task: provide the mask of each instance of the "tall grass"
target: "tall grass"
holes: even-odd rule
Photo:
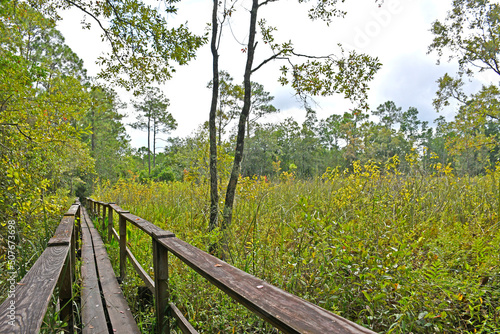
[[[449,167],[436,164],[434,175],[423,174],[410,158],[411,170],[404,175],[399,172],[397,158],[381,168],[374,164],[355,163],[350,171],[328,170],[322,178],[306,181],[296,180],[289,174],[274,183],[258,177],[240,179],[233,223],[228,232],[230,236],[228,262],[281,288],[378,332],[385,333],[475,333],[492,333],[500,331],[500,279],[499,272],[500,236],[498,232],[500,194],[498,188],[500,169],[483,176],[461,178],[454,176]],[[123,180],[113,187],[105,186],[97,190],[96,197],[104,201],[116,201],[124,208],[174,233],[180,238],[204,250],[218,237],[217,232],[208,233],[209,205],[207,184],[192,182],[153,183],[145,185]],[[171,294],[176,303],[201,332],[209,333],[254,332],[272,332],[271,328],[236,304],[178,261],[172,260],[171,265]],[[133,229],[129,233],[130,247],[151,274],[151,242],[141,231]]]

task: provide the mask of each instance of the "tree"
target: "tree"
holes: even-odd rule
[[[320,144],[328,150],[339,150],[340,128],[342,116],[337,114],[333,114],[324,120],[321,120],[320,125],[319,134],[320,132]]]
[[[186,64],[195,57],[195,51],[206,42],[206,38],[193,35],[184,24],[170,28],[165,17],[177,14],[177,9],[172,2],[166,2],[164,6],[150,6],[139,0],[123,1],[119,0],[99,1],[71,0],[51,0],[47,1],[32,1],[45,11],[52,14],[53,19],[58,19],[57,10],[73,7],[82,11],[85,15],[82,20],[82,28],[89,28],[93,24],[97,24],[102,32],[102,40],[109,43],[111,51],[100,58],[98,62],[102,69],[98,76],[107,82],[117,84],[124,87],[128,90],[133,90],[135,94],[139,94],[143,88],[154,82],[161,83],[171,78],[173,72],[175,72],[174,63],[182,65]]]
[[[272,175],[273,173],[272,163],[279,160],[283,150],[281,146],[278,145],[280,138],[276,128],[280,125],[272,124],[264,124],[262,125],[257,123],[254,128],[253,134],[247,138],[247,142],[245,156],[242,165],[242,175],[248,176],[259,175],[265,176]]]
[[[319,141],[318,138],[318,120],[315,111],[308,107],[306,110],[306,118],[303,123],[300,133],[300,140],[297,152],[297,157],[296,162],[299,175],[303,177],[312,177],[317,174],[317,169],[319,161],[318,156]]]
[[[466,173],[476,174],[480,173],[488,163],[488,151],[495,149],[499,143],[498,133],[495,131],[487,131],[499,124],[500,116],[500,89],[492,85],[487,87],[483,87],[478,93],[472,95],[464,104],[460,106],[458,112],[453,121],[448,123],[449,130],[452,135],[447,138],[446,146],[451,155],[455,156],[457,160]]]
[[[341,133],[341,138],[345,141],[346,145],[342,149],[343,156],[347,165],[351,165],[353,161],[359,159],[359,154],[364,150],[363,141],[363,129],[368,117],[368,115],[359,110],[351,110],[350,112],[346,112],[343,114],[340,126]]]
[[[449,60],[455,59],[458,60],[460,77],[464,74],[471,76],[477,71],[482,72],[490,69],[500,76],[499,46],[500,48],[500,31],[497,29],[500,22],[500,6],[496,3],[492,3],[488,0],[454,0],[452,10],[448,12],[445,22],[435,21],[432,26],[431,31],[435,35],[432,43],[429,48],[429,52],[436,51],[441,58],[445,51],[451,51]]]
[[[210,40],[212,57],[212,93],[208,124],[209,130],[209,150],[210,160],[209,164],[210,178],[210,209],[209,230],[212,231],[217,228],[218,224],[219,210],[218,173],[217,168],[217,133],[216,122],[219,92],[219,50],[222,34],[222,27],[227,18],[232,14],[233,8],[226,8],[227,2],[223,2],[222,14],[219,14],[219,0],[213,0],[213,5],[211,27],[212,27]]]
[[[124,116],[119,111],[127,106],[119,98],[114,90],[97,85],[93,85],[90,90],[90,106],[84,119],[84,126],[89,128],[90,134],[82,136],[83,141],[90,144],[91,154],[95,161],[95,171],[99,178],[113,182],[117,181],[119,177],[123,176],[127,166],[126,156],[130,154],[129,139],[122,121]]]
[[[133,103],[135,109],[141,113],[138,117],[137,122],[131,124],[132,128],[142,130],[146,130],[148,134],[148,175],[151,175],[151,133],[153,136],[152,144],[153,160],[153,168],[155,165],[157,135],[160,133],[167,133],[173,130],[177,127],[177,123],[171,114],[167,110],[169,105],[169,101],[157,87],[147,87],[142,95],[144,99],[142,102],[137,101]]]
[[[270,95],[270,93],[264,90],[264,86],[256,82],[251,82],[251,89],[252,93],[251,102],[251,109],[249,115],[253,115],[253,118],[249,116],[247,119],[247,137],[250,137],[251,127],[255,125],[258,120],[263,117],[270,114],[279,112],[279,110],[270,103],[274,100],[274,97]],[[241,98],[243,98],[243,94],[240,94]]]
[[[225,132],[224,129],[236,118],[239,107],[239,102],[242,98],[242,94],[243,92],[241,86],[233,84],[233,79],[227,71],[219,71],[219,86],[218,107],[216,113],[217,142],[220,147],[222,140],[222,136]],[[208,88],[213,88],[213,80],[208,83]]]
[[[33,238],[33,230],[38,233],[36,237],[42,239],[52,233],[48,220],[52,214],[60,214],[58,206],[72,188],[74,178],[78,175],[92,172],[93,165],[88,148],[79,140],[86,130],[81,125],[90,100],[88,89],[82,76],[81,62],[67,46],[61,45],[63,41],[59,38],[45,38],[45,36],[61,36],[55,29],[55,22],[47,18],[24,2],[10,1],[1,1],[0,6],[0,161],[3,167],[0,173],[0,187],[3,195],[0,201],[0,214],[3,221],[14,218],[18,223],[20,243],[26,242],[26,238]],[[43,52],[37,49],[43,44]]]
[[[276,43],[273,34],[277,28],[268,26],[265,19],[257,20],[259,9],[268,4],[275,1],[264,1],[252,0],[252,6],[250,10],[250,21],[247,47],[243,49],[247,56],[244,75],[244,99],[238,123],[234,160],[230,178],[227,188],[223,213],[224,221],[221,226],[223,230],[231,224],[236,189],[244,150],[245,128],[251,109],[252,99],[251,75],[273,60],[284,60],[286,65],[281,68],[282,75],[279,79],[282,84],[290,84],[301,98],[305,99],[310,95],[321,95],[325,96],[340,93],[351,99],[359,102],[360,107],[367,108],[367,97],[368,83],[376,72],[381,67],[377,60],[366,55],[360,55],[351,51],[347,56],[341,48],[342,57],[305,55],[296,51],[291,41],[282,43]],[[336,8],[337,0],[319,1],[309,13],[311,19],[322,19],[329,23],[333,16],[341,16],[345,14]],[[254,66],[254,60],[257,43],[257,25],[260,29],[263,42],[269,46],[271,55],[259,64]],[[302,63],[296,63],[302,59],[307,59]]]
[[[471,77],[478,72],[490,71],[500,76],[500,32],[498,28],[500,21],[500,5],[486,0],[454,0],[452,10],[448,12],[445,22],[435,21],[431,30],[435,37],[429,48],[429,52],[436,51],[441,58],[446,51],[450,52],[449,60],[457,60],[459,67],[458,76],[454,78],[448,74],[438,80],[439,88],[433,104],[438,111],[449,105],[452,98],[458,103],[459,107],[455,121],[450,123],[450,131],[456,135],[449,137],[447,145],[455,152],[464,152],[474,147],[481,151],[484,147],[490,148],[497,144],[496,135],[486,135],[485,129],[488,122],[498,122],[500,118],[500,112],[498,106],[499,89],[497,85],[483,86],[480,91],[469,96],[463,92],[463,75]],[[466,165],[471,167],[470,158]]]
[[[380,118],[380,122],[386,127],[390,129],[395,125],[399,123],[402,115],[401,111],[402,109],[401,107],[397,107],[393,101],[388,101],[378,106],[376,110],[372,111],[372,113]]]
[[[400,121],[400,132],[404,134],[406,140],[413,146],[416,141],[417,141],[419,133],[420,127],[422,124],[418,117],[419,112],[417,108],[413,107],[409,107],[409,109],[401,114]]]

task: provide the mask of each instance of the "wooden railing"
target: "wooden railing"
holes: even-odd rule
[[[374,333],[374,332],[274,286],[235,267],[175,237],[174,233],[164,230],[149,222],[122,209],[116,204],[97,201],[87,197],[85,204],[92,212],[102,218],[102,232],[107,230],[108,238],[114,237],[119,241],[120,251],[120,275],[122,279],[126,276],[126,261],[127,257],[145,284],[154,294],[155,299],[157,323],[157,333],[169,333],[169,317],[175,318],[178,326],[184,333],[197,333],[174,304],[169,302],[168,271],[168,261],[169,253],[173,254],[217,287],[266,321],[285,333]],[[127,246],[127,223],[130,223],[150,236],[153,244],[153,256],[154,280],[150,277],[137,261]],[[119,217],[119,233],[114,229],[113,212],[117,213]]]
[[[49,241],[47,247],[28,272],[19,283],[11,282],[8,297],[0,306],[0,333],[38,333],[40,329],[50,301],[57,285],[60,311],[59,318],[67,323],[66,332],[73,333],[73,300],[72,287],[74,279],[78,233],[79,228],[74,228],[75,223],[80,224],[79,214],[81,205],[76,201],[65,214],[56,230],[55,234]]]

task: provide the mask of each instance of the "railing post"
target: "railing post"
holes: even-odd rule
[[[59,281],[59,299],[60,311],[59,316],[61,320],[67,322],[67,332],[72,333],[74,332],[73,319],[73,296],[72,292],[73,274],[73,267],[75,263],[72,260],[72,254],[67,254],[65,263],[60,276]],[[68,252],[72,252],[72,247],[70,247]],[[73,242],[72,240],[71,244],[72,246]]]
[[[119,214],[119,234],[120,238],[119,242],[120,254],[120,277],[122,282],[125,278],[126,274],[126,263],[127,259],[126,248],[126,220],[122,213],[129,213],[128,212],[122,211]]]
[[[167,315],[167,309],[169,301],[168,278],[168,250],[152,237],[153,247],[153,263],[154,271],[155,293],[156,319],[157,334],[170,334],[170,328],[169,319]]]
[[[113,237],[113,210],[111,206],[111,204],[115,204],[113,203],[109,203],[108,210],[108,243],[111,242],[111,241]]]
[[[80,243],[81,222],[80,218],[81,212],[81,204],[80,204],[77,211],[75,215],[74,231],[75,255],[76,253],[76,249],[79,249],[80,247],[79,243]]]
[[[104,205],[102,205],[102,233],[103,237],[105,235],[106,227],[106,206]]]
[[[73,218],[74,218],[73,223],[73,231],[70,244],[71,265],[71,270],[72,274],[71,279],[74,280],[76,272],[74,267],[76,263],[76,245],[78,233],[76,225],[77,221],[77,217],[79,214],[80,209],[78,209]]]
[[[100,216],[101,208],[101,204],[98,202],[96,202],[96,214],[97,224],[100,218],[101,218]]]

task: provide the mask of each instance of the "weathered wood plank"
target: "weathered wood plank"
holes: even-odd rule
[[[124,211],[121,207],[114,203],[110,203],[110,207],[116,212],[118,213],[119,212]]]
[[[103,205],[105,206],[102,206],[102,228],[101,230],[104,236],[105,236],[106,230],[106,216],[107,206]]]
[[[126,265],[127,261],[126,250],[126,236],[127,238],[126,229],[127,229],[126,222],[127,222],[125,218],[121,215],[120,214],[119,219],[119,257],[120,277],[122,281],[125,279],[126,275]]]
[[[97,268],[104,298],[106,303],[106,307],[112,327],[118,333],[140,333],[136,323],[128,305],[123,295],[120,287],[117,281],[107,253],[105,247],[99,234],[89,219],[87,221],[94,245],[95,256],[97,263]]]
[[[56,245],[46,249],[21,281],[16,286],[14,298],[7,298],[0,307],[0,333],[37,333],[40,328],[50,300],[64,264],[70,247],[69,245]],[[9,316],[13,304],[14,306],[13,312],[14,318],[14,325],[9,324]]]
[[[78,211],[80,205],[75,203],[76,204],[71,205],[70,209],[63,215],[65,216],[75,216]]]
[[[169,231],[164,230],[148,221],[144,219],[130,213],[125,213],[121,215],[128,221],[149,235],[157,239],[164,237],[173,237],[176,235]]]
[[[83,334],[104,333],[108,333],[108,329],[101,296],[98,279],[91,235],[85,219],[82,225],[82,265],[81,269],[82,283],[82,296],[81,300],[82,314],[82,330]]]
[[[58,286],[59,288],[59,305],[60,309],[59,316],[61,320],[67,322],[66,331],[70,334],[74,333],[73,314],[74,313],[73,306],[73,271],[74,265],[72,253],[73,248],[73,244],[71,244],[68,256],[66,257],[66,261],[59,278]]]
[[[55,232],[54,236],[48,241],[48,246],[65,245],[69,245],[73,234],[74,223],[75,217],[73,216],[65,216],[61,221]]]
[[[166,248],[156,240],[152,239],[153,247],[153,256],[154,282],[155,290],[154,290],[156,314],[156,332],[159,334],[170,334],[169,321],[167,315],[169,300],[168,277],[168,252]]]
[[[176,323],[177,325],[181,330],[184,334],[198,334],[198,333],[195,329],[188,321],[176,306],[172,303],[169,304],[169,309],[170,315],[176,319]]]
[[[276,287],[262,280],[234,267],[219,259],[177,238],[162,238],[157,241],[164,245],[171,252],[212,283],[234,299],[239,302],[271,324],[286,333],[365,333],[375,333],[352,322]]]
[[[108,233],[107,238],[108,242],[112,239],[113,221],[113,210],[111,206],[111,204],[115,204],[114,203],[110,203],[110,204],[108,207]]]

